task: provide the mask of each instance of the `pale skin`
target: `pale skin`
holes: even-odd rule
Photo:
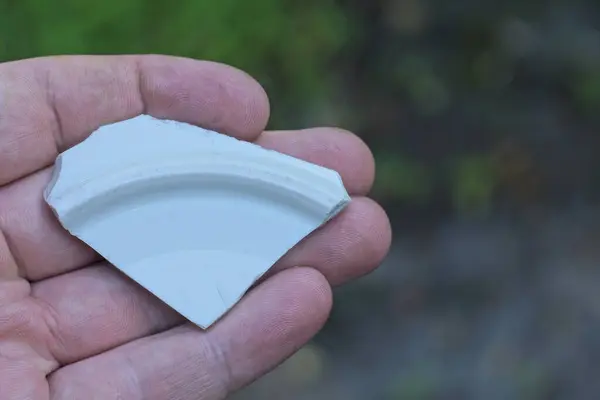
[[[373,182],[375,168],[371,152],[356,135],[336,128],[316,128],[299,131],[264,131],[270,113],[268,98],[259,84],[245,73],[220,64],[163,56],[77,56],[40,58],[0,64],[0,398],[4,400],[46,399],[208,400],[221,399],[270,371],[312,338],[324,324],[332,307],[331,287],[356,279],[377,267],[389,249],[391,233],[389,222],[382,208],[366,196]],[[129,118],[144,113],[199,125],[337,170],[354,200],[343,213],[300,243],[217,324],[205,332],[194,326],[102,260],[94,251],[62,229],[41,197],[57,154],[81,141],[101,125]]]

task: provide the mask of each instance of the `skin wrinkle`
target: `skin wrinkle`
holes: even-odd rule
[[[8,304],[4,304],[0,309],[0,347],[4,347],[4,352],[6,352],[6,345],[12,343],[17,345],[13,347],[13,350],[22,355],[23,360],[38,366],[41,372],[46,375],[55,370],[59,367],[59,363],[55,360],[49,348],[52,337],[50,325],[47,324],[47,311],[41,307],[29,297],[25,297],[20,300]]]
[[[6,280],[4,279],[0,279],[0,307],[5,307],[10,305],[15,302],[19,301],[25,298],[30,295],[30,284],[26,280],[17,278],[17,279]]]
[[[223,398],[234,389],[230,384],[235,381],[235,378],[233,368],[231,364],[231,358],[226,355],[224,347],[220,346],[219,347],[215,341],[205,340],[206,343],[209,349],[209,354],[212,354],[214,361],[214,365],[220,366],[221,372],[217,375],[221,377],[219,380],[219,386],[223,394]]]
[[[51,356],[54,366],[51,370],[46,372],[46,376],[62,366],[56,356],[57,348],[64,349],[68,347],[68,345],[64,340],[59,330],[60,322],[60,316],[52,306],[47,302],[41,299],[35,299],[31,296],[31,301],[41,310],[40,315],[42,318],[45,328],[49,334],[47,335],[47,342],[45,347]]]
[[[182,368],[189,370],[197,370],[199,366],[209,364],[217,367],[219,372],[194,374],[191,382],[186,380],[182,381],[182,377],[174,370],[166,371],[163,379],[164,385],[167,389],[164,391],[167,398],[189,398],[186,394],[195,394],[204,392],[210,398],[225,398],[229,390],[228,384],[232,378],[231,371],[228,359],[224,358],[221,349],[203,335],[196,341],[189,344],[194,346],[196,350],[192,352],[183,360],[181,360]],[[182,328],[196,329],[187,325],[182,325]],[[153,392],[149,392],[147,397],[153,396]]]
[[[125,370],[124,375],[130,377],[130,385],[127,387],[133,388],[134,393],[131,399],[138,399],[143,400],[143,391],[142,386],[140,383],[139,377],[135,367],[135,364],[129,355],[125,354],[122,358],[124,360],[123,365],[125,365]]]
[[[148,106],[147,107],[146,97],[143,90],[145,78],[144,69],[142,66],[142,62],[139,58],[135,57],[133,63],[134,63],[137,79],[137,92],[139,93],[139,97],[141,105],[141,109],[140,114],[147,114]]]
[[[11,249],[11,245],[8,241],[7,237],[4,233],[2,226],[2,217],[0,213],[0,280],[5,280],[19,278],[17,277],[22,276],[22,274],[19,268],[19,265],[16,260]]]
[[[7,232],[6,228],[3,228],[3,221],[2,214],[0,214],[0,239],[3,239],[7,253],[6,258],[10,261],[12,260],[12,265],[16,270],[16,275],[24,279],[27,279],[27,272],[24,261],[20,256],[14,243]],[[0,277],[1,278],[4,273]]]
[[[56,124],[56,128],[51,130],[56,149],[55,152],[57,157],[63,147],[65,142],[64,140],[62,122],[61,117],[57,109],[56,104],[56,100],[54,94],[55,92],[52,90],[51,71],[49,68],[44,75],[45,76],[44,80],[45,84],[44,84],[46,95],[46,101],[53,115],[53,119]]]

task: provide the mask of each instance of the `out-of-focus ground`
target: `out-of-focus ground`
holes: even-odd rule
[[[496,218],[485,221],[450,220],[418,239],[407,233],[398,235],[390,256],[380,270],[362,281],[337,291],[335,308],[329,325],[314,341],[280,368],[234,398],[238,400],[275,398],[298,400],[357,399],[594,399],[600,391],[600,383],[597,379],[600,355],[598,336],[600,312],[599,269],[600,249],[597,245],[600,232],[600,212],[587,209],[536,216],[527,221]]]
[[[355,131],[373,148],[379,173],[373,194],[388,210],[396,234],[391,253],[380,270],[349,286],[336,289],[334,311],[327,325],[312,343],[271,374],[235,396],[237,400],[270,399],[371,399],[375,400],[516,399],[600,399],[600,187],[600,4],[592,0],[368,0],[252,0],[179,0],[108,0],[101,2],[22,0],[0,0],[0,61],[42,55],[72,53],[165,53],[221,61],[240,67],[258,78],[268,91],[273,106],[271,128],[287,129],[318,125],[336,125]]]

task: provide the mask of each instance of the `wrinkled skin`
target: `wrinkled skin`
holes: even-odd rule
[[[338,129],[319,128],[296,131],[264,131],[269,115],[269,103],[264,91],[252,78],[234,68],[214,63],[162,56],[85,56],[40,58],[0,64],[0,398],[4,400],[45,399],[210,400],[223,398],[274,368],[310,339],[324,324],[332,306],[331,287],[365,275],[379,264],[389,248],[391,232],[385,212],[366,196],[374,179],[374,163],[370,151],[356,135]],[[42,192],[50,177],[52,163],[58,153],[78,143],[99,126],[143,114],[196,124],[337,170],[353,198],[351,205],[337,218],[308,237],[285,256],[269,274],[227,316],[208,331],[199,330],[102,260],[95,252],[62,229],[42,198]]]

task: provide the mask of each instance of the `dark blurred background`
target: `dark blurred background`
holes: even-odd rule
[[[594,0],[213,0],[59,0],[0,0],[0,61],[43,55],[71,53],[164,53],[221,61],[249,71],[266,87],[273,104],[271,128],[298,128],[317,125],[337,125],[357,132],[374,149],[379,176],[373,195],[384,205],[393,221],[395,238],[392,251],[382,268],[364,279],[337,291],[331,320],[313,342],[279,368],[235,397],[239,400],[262,399],[432,400],[437,399],[600,399],[600,229],[600,30],[600,3]]]

